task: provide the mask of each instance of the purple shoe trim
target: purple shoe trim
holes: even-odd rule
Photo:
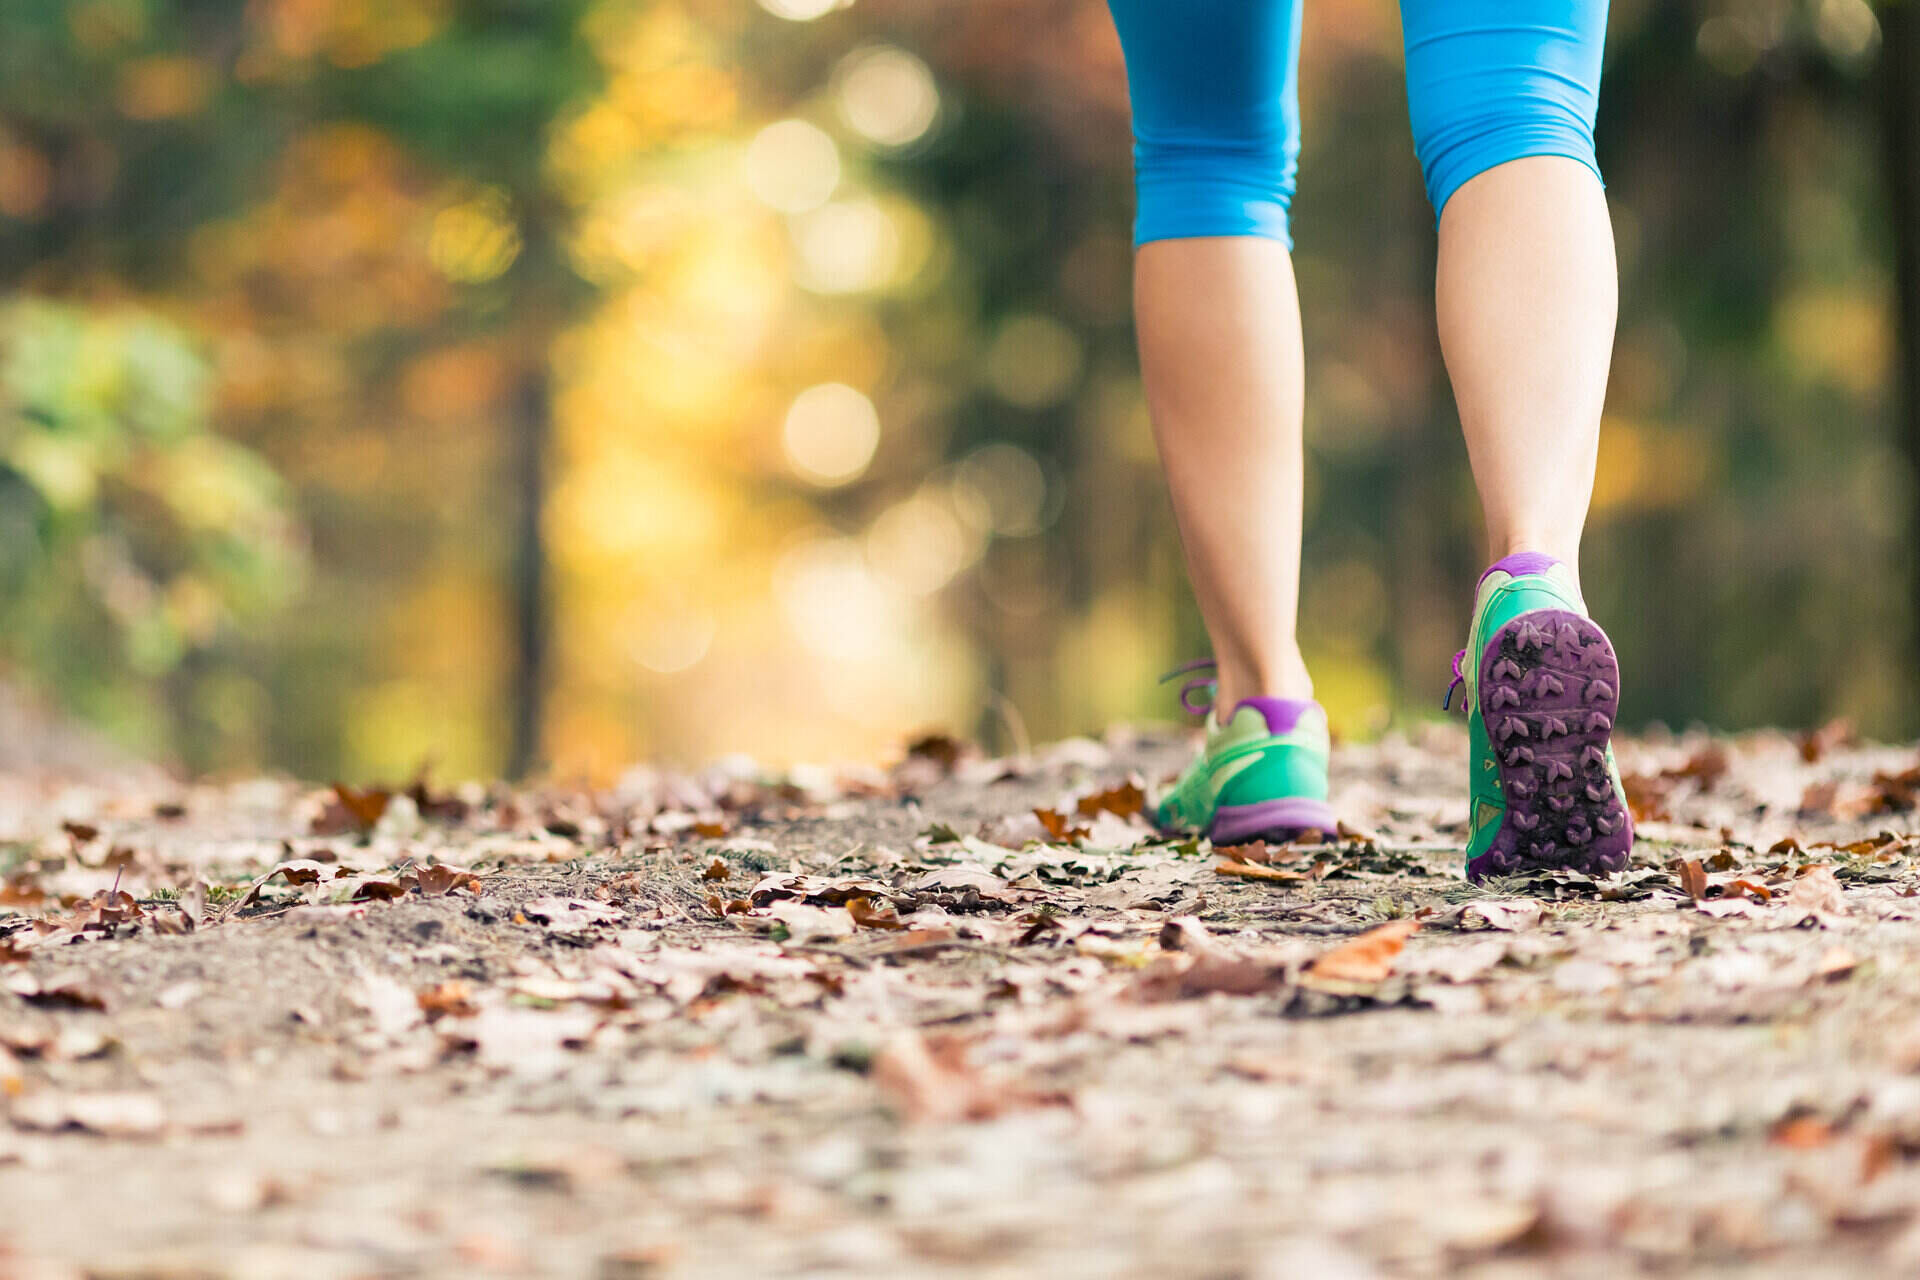
[[[1566,868],[1603,876],[1626,868],[1633,841],[1632,817],[1613,785],[1605,754],[1618,711],[1619,670],[1611,642],[1592,620],[1565,610],[1535,610],[1509,621],[1490,638],[1480,659],[1479,710],[1494,748],[1506,811],[1492,845],[1467,867],[1468,879],[1477,882],[1491,876]]]
[[[1248,805],[1224,806],[1218,809],[1208,833],[1214,844],[1238,844],[1256,837],[1284,841],[1308,829],[1333,834],[1338,822],[1326,801],[1303,797],[1284,797]]]
[[[1260,696],[1243,699],[1234,707],[1233,714],[1243,707],[1253,707],[1263,715],[1271,734],[1281,735],[1292,731],[1303,714],[1309,709],[1318,706],[1315,700],[1287,699]]]
[[[1539,552],[1519,552],[1508,555],[1497,561],[1483,572],[1479,581],[1483,582],[1486,577],[1497,571],[1506,573],[1514,577],[1543,573],[1561,562],[1556,558]]]

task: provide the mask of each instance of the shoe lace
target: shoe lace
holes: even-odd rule
[[[1180,703],[1183,709],[1194,715],[1203,715],[1212,707],[1217,690],[1217,675],[1201,675],[1192,673],[1217,671],[1216,659],[1202,658],[1182,664],[1160,677],[1158,683],[1163,684],[1184,675],[1192,676],[1181,686]],[[1197,702],[1193,700],[1196,694],[1204,695],[1204,701]]]
[[[1452,661],[1452,672],[1453,678],[1448,688],[1443,704],[1443,710],[1451,710],[1450,705],[1453,694],[1464,686],[1463,664],[1467,654],[1466,650],[1462,649],[1455,654]]]

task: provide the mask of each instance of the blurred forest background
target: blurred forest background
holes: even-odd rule
[[[866,759],[933,725],[1011,745],[1175,712],[1156,675],[1205,646],[1181,573],[1142,406],[1128,313],[1131,199],[1124,71],[1102,0],[8,0],[0,9],[0,654],[9,678],[194,771],[276,766],[308,775],[398,776],[431,759],[444,777],[537,767],[606,776],[635,758]],[[1585,571],[1590,601],[1622,649],[1631,721],[1804,725],[1841,713],[1875,736],[1917,733],[1913,417],[1902,373],[1920,327],[1920,42],[1911,5],[1848,0],[1614,0],[1599,137],[1622,259],[1622,318]],[[1353,737],[1435,713],[1482,556],[1475,501],[1431,323],[1432,223],[1406,129],[1397,10],[1390,0],[1308,0],[1302,93],[1307,130],[1295,219],[1309,353],[1310,484],[1303,642],[1338,730]]]

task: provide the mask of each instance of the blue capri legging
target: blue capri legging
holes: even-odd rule
[[[1297,71],[1302,0],[1109,0],[1125,54],[1133,114],[1137,197],[1136,242],[1202,236],[1264,236],[1291,245],[1288,221],[1300,147]],[[1436,217],[1459,186],[1486,169],[1524,156],[1571,156],[1598,172],[1592,141],[1609,0],[1401,0],[1408,98],[1415,145]]]

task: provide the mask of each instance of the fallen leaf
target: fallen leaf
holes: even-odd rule
[[[1545,910],[1542,903],[1529,899],[1487,899],[1468,902],[1461,907],[1458,914],[1459,927],[1463,930],[1488,929],[1506,931],[1516,931],[1531,928],[1541,922]]]
[[[566,1070],[572,1052],[589,1045],[605,1015],[589,1008],[539,1009],[495,1005],[469,1018],[443,1017],[435,1026],[445,1044],[453,1048],[473,1051],[481,1064],[530,1078],[549,1078]]]
[[[1065,1101],[1058,1095],[1041,1094],[989,1080],[969,1060],[969,1040],[955,1035],[926,1035],[910,1030],[891,1037],[873,1059],[871,1073],[875,1084],[887,1095],[904,1120],[919,1123],[949,1123],[989,1119],[1010,1110]]]
[[[950,773],[963,757],[971,753],[974,748],[950,735],[942,733],[930,733],[910,741],[906,747],[907,757],[930,761]]]
[[[1844,917],[1850,914],[1845,902],[1843,889],[1830,866],[1817,865],[1805,869],[1800,876],[1791,883],[1783,899],[1786,906],[1814,917]]]
[[[890,904],[881,904],[870,898],[856,897],[847,901],[846,910],[855,923],[862,927],[897,931],[906,928]]]
[[[1217,874],[1232,877],[1286,883],[1301,883],[1309,879],[1305,873],[1268,866],[1224,860],[1215,865],[1214,870]]]
[[[766,876],[749,891],[746,899],[755,906],[763,906],[778,898],[790,898],[804,901],[842,905],[855,896],[892,900],[896,892],[884,883],[866,877],[846,877],[837,879],[793,873],[775,873]]]
[[[1826,951],[1815,966],[1814,975],[1817,979],[1828,981],[1836,981],[1849,975],[1858,967],[1860,961],[1852,952],[1843,947],[1833,947]]]
[[[1798,740],[1798,747],[1802,760],[1807,763],[1816,763],[1831,750],[1852,745],[1858,740],[1857,732],[1851,720],[1844,718],[1836,718],[1811,731],[1803,733]]]
[[[1701,861],[1697,858],[1683,861],[1677,871],[1681,887],[1691,900],[1698,902],[1706,896],[1707,884],[1707,876]]]
[[[616,923],[626,918],[626,913],[606,905],[580,899],[548,896],[523,905],[520,910],[526,917],[543,922],[548,928],[563,931],[579,931],[598,924]]]
[[[156,1135],[166,1127],[166,1115],[160,1100],[151,1094],[128,1092],[98,1093],[40,1093],[23,1096],[12,1103],[10,1114],[13,1123],[20,1128],[49,1131],[77,1128],[110,1137],[148,1137]]]
[[[795,942],[828,941],[853,935],[858,927],[850,911],[829,909],[792,900],[776,900],[763,909],[768,917],[785,925],[790,939]]]
[[[1376,927],[1318,956],[1307,965],[1306,975],[1309,980],[1334,983],[1376,984],[1385,980],[1393,971],[1395,959],[1403,949],[1408,938],[1422,926],[1416,920],[1396,920]]]
[[[1804,1114],[1785,1118],[1775,1126],[1769,1136],[1769,1141],[1775,1145],[1792,1149],[1807,1150],[1825,1146],[1834,1139],[1834,1130],[1830,1124],[1814,1115]]]
[[[91,985],[81,975],[69,975],[44,981],[29,973],[18,972],[11,975],[0,985],[29,1003],[42,1007],[105,1011],[109,1001],[100,989]]]
[[[1130,780],[1119,786],[1083,797],[1077,801],[1076,809],[1081,816],[1091,817],[1103,811],[1123,819],[1140,815],[1144,812],[1145,800],[1143,787]]]
[[[323,835],[361,833],[373,828],[385,813],[393,797],[392,789],[376,787],[362,789],[335,782],[332,788],[332,795],[312,824],[313,833]]]
[[[728,879],[731,874],[731,868],[727,862],[719,857],[714,857],[700,877],[705,881],[722,881]]]
[[[1090,831],[1086,826],[1073,826],[1066,817],[1055,810],[1044,808],[1034,808],[1033,814],[1052,840],[1059,842],[1069,842],[1086,836]]]
[[[348,1000],[369,1014],[377,1033],[388,1038],[397,1038],[424,1021],[423,1007],[409,988],[392,978],[375,974],[363,974],[347,991]]]
[[[429,1021],[445,1016],[466,1017],[477,1012],[471,988],[464,981],[450,980],[418,992],[415,998],[419,1008]]]
[[[285,1202],[288,1198],[288,1188],[274,1176],[254,1170],[234,1168],[219,1171],[205,1187],[205,1200],[211,1208],[229,1213],[245,1213]]]
[[[481,875],[470,870],[444,863],[421,867],[412,873],[411,879],[423,895],[431,897],[443,896],[461,888],[476,889],[481,880]]]

